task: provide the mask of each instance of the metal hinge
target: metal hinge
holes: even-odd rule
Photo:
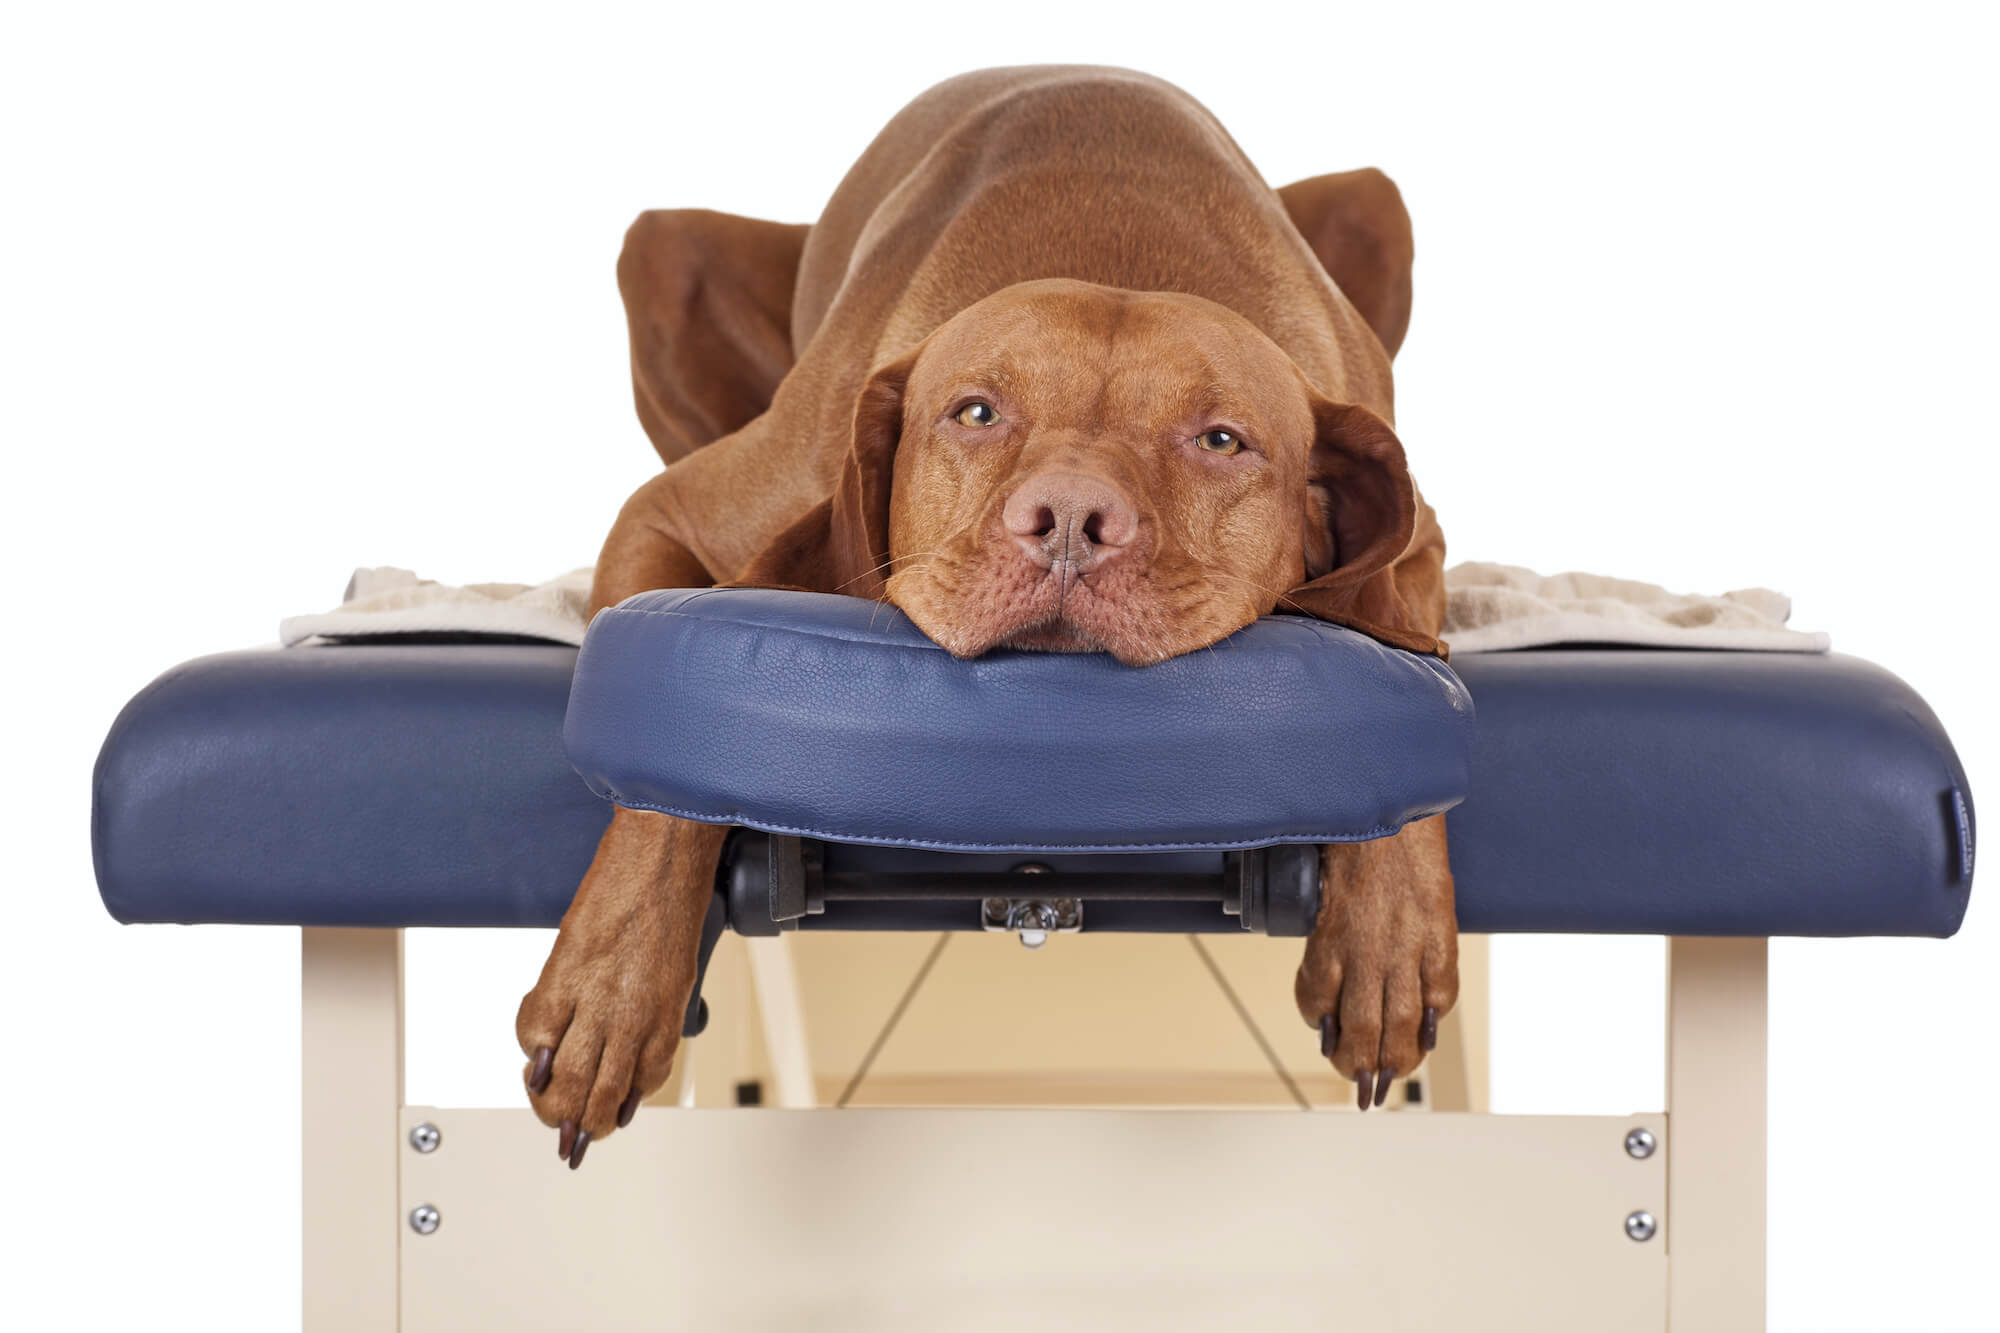
[[[1082,904],[1075,898],[1038,899],[1029,898],[989,897],[982,900],[982,927],[988,932],[1018,932],[1023,945],[1031,949],[1041,948],[1050,933],[1074,933],[1080,931],[1082,922]]]

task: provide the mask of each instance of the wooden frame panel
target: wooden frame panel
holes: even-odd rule
[[[1759,1329],[1764,1321],[1766,941],[1679,938],[1669,942],[1668,1118],[1269,1111],[909,1110],[793,1111],[648,1108],[608,1159],[568,1173],[529,1111],[403,1108],[402,932],[311,928],[303,935],[304,1326],[309,1330],[698,1326],[1202,1328],[1251,1322],[1274,1329],[1343,1323],[1495,1329]],[[427,1120],[443,1133],[437,1152],[417,1153],[407,1131]],[[417,1235],[407,1220],[419,1203],[443,1214],[434,1234]],[[1645,1158],[1624,1151],[1627,1130],[1648,1128],[1659,1146]],[[1652,1239],[1629,1239],[1624,1218],[1642,1210],[1658,1219]]]
[[[444,1220],[432,1236],[404,1233],[402,1316],[406,1328],[764,1329],[1320,1329],[1326,1326],[1655,1331],[1666,1326],[1666,1247],[1628,1239],[1623,1221],[1632,1210],[1665,1211],[1665,1155],[1635,1161],[1623,1149],[1626,1132],[1642,1123],[1664,1138],[1660,1118],[1301,1113],[1295,1111],[649,1110],[616,1138],[616,1156],[569,1173],[553,1155],[546,1130],[525,1110],[409,1109],[404,1122],[431,1121],[443,1131],[440,1149],[405,1161],[403,1209],[432,1203]]]

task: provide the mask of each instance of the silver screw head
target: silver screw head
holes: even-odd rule
[[[412,1127],[408,1136],[411,1147],[419,1153],[427,1154],[436,1150],[441,1141],[441,1131],[431,1122],[424,1122]]]
[[[1657,1221],[1650,1212],[1643,1210],[1631,1212],[1625,1220],[1625,1231],[1629,1238],[1637,1242],[1649,1241],[1657,1232]]]
[[[1642,1127],[1631,1129],[1624,1138],[1624,1147],[1629,1156],[1642,1160],[1650,1157],[1657,1148],[1656,1136],[1649,1130]]]
[[[441,1222],[441,1215],[433,1205],[423,1204],[413,1209],[409,1215],[409,1223],[413,1231],[420,1235],[430,1235],[437,1230]]]

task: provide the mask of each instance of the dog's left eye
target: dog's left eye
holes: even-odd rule
[[[980,428],[992,426],[1000,421],[999,413],[992,405],[982,400],[974,400],[963,407],[954,415],[954,419],[960,424],[967,427]]]
[[[1211,429],[1196,437],[1195,443],[1203,450],[1225,456],[1237,454],[1243,447],[1243,442],[1235,432],[1224,429]]]

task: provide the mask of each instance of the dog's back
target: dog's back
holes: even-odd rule
[[[1387,356],[1293,225],[1282,202],[1212,115],[1185,92],[1151,76],[1110,68],[1048,66],[984,70],[940,83],[892,120],[844,179],[806,242],[793,303],[793,345],[808,357],[815,338],[838,339],[845,357],[865,345],[875,362],[905,350],[958,311],[1010,284],[1041,278],[1073,278],[1136,291],[1173,291],[1202,296],[1238,311],[1285,349],[1324,393],[1389,411]]]

